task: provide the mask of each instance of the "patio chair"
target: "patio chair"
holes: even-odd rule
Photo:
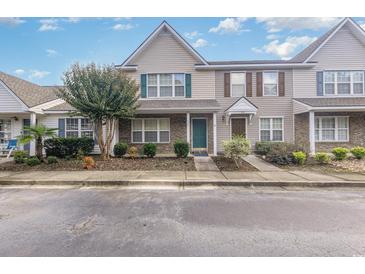
[[[9,158],[10,157],[12,152],[17,148],[17,139],[10,139],[8,143],[7,148],[6,147],[5,151],[8,151],[7,158]]]

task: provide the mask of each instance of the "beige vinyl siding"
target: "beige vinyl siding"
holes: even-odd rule
[[[197,99],[209,99],[214,98],[215,90],[214,71],[196,71],[193,66],[200,62],[194,58],[170,33],[162,32],[138,55],[129,64],[138,65],[138,70],[135,72],[127,72],[127,74],[131,76],[139,85],[140,79],[140,74],[155,73],[190,73],[192,76],[192,98]]]
[[[360,42],[352,33],[347,24],[340,30],[311,58],[310,62],[318,62],[318,64],[312,69],[299,70],[299,69],[294,70],[294,97],[298,98],[313,97],[317,96],[316,85],[316,72],[324,70],[365,70],[365,45]]]
[[[292,70],[279,70],[285,72],[285,96],[283,97],[278,96],[272,97],[256,97],[256,71],[252,71],[252,78],[253,86],[252,84],[253,96],[246,98],[258,108],[257,113],[249,123],[248,121],[247,136],[253,146],[259,139],[259,120],[260,116],[272,116],[283,117],[284,121],[284,141],[293,142],[293,127],[292,86]],[[223,121],[224,111],[240,98],[224,97],[224,73],[230,71],[216,71],[216,98],[222,109],[218,112],[217,119],[217,130],[218,150],[219,152],[223,151],[222,141],[230,139],[230,125]]]
[[[20,103],[15,96],[8,89],[2,81],[0,81],[0,113],[9,112],[22,112],[25,110],[23,104]]]

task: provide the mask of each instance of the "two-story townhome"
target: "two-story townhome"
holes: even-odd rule
[[[241,134],[247,137],[253,146],[257,141],[282,141],[300,144],[309,152],[328,150],[335,146],[365,145],[365,104],[364,87],[365,55],[365,33],[351,18],[345,18],[337,25],[293,58],[288,60],[224,61],[207,61],[164,20],[123,63],[117,67],[136,80],[140,87],[140,99],[136,117],[131,120],[121,120],[114,141],[124,141],[137,146],[147,143],[157,143],[158,153],[173,153],[173,142],[179,139],[188,141],[194,154],[206,153],[215,155],[223,151],[223,140],[229,140],[234,134]],[[42,123],[59,127],[59,136],[92,136],[92,126],[87,119],[80,117],[67,117],[71,107],[53,95],[51,87],[41,87],[8,75],[0,74],[0,96],[7,96],[24,108],[5,115],[9,105],[0,100],[0,141],[4,143],[22,128],[22,123],[35,123],[37,119]],[[27,97],[43,92],[51,97],[34,103],[26,103]],[[16,85],[12,82],[23,83]],[[23,90],[22,85],[28,87]]]

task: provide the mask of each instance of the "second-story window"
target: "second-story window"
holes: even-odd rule
[[[147,98],[157,98],[178,97],[185,97],[185,75],[181,73],[175,74],[148,74],[147,77]]]
[[[263,96],[277,96],[278,94],[278,73],[276,72],[263,72]]]
[[[246,90],[246,74],[241,72],[231,72],[230,76],[231,78],[231,97],[240,97],[245,96]]]
[[[364,71],[324,71],[324,95],[364,95]]]

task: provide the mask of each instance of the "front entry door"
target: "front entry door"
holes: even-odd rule
[[[207,147],[207,123],[206,119],[197,118],[192,120],[192,124],[193,146],[194,149],[206,149]]]
[[[241,135],[245,137],[246,139],[246,119],[244,118],[231,118],[231,135],[232,137],[236,135]]]

